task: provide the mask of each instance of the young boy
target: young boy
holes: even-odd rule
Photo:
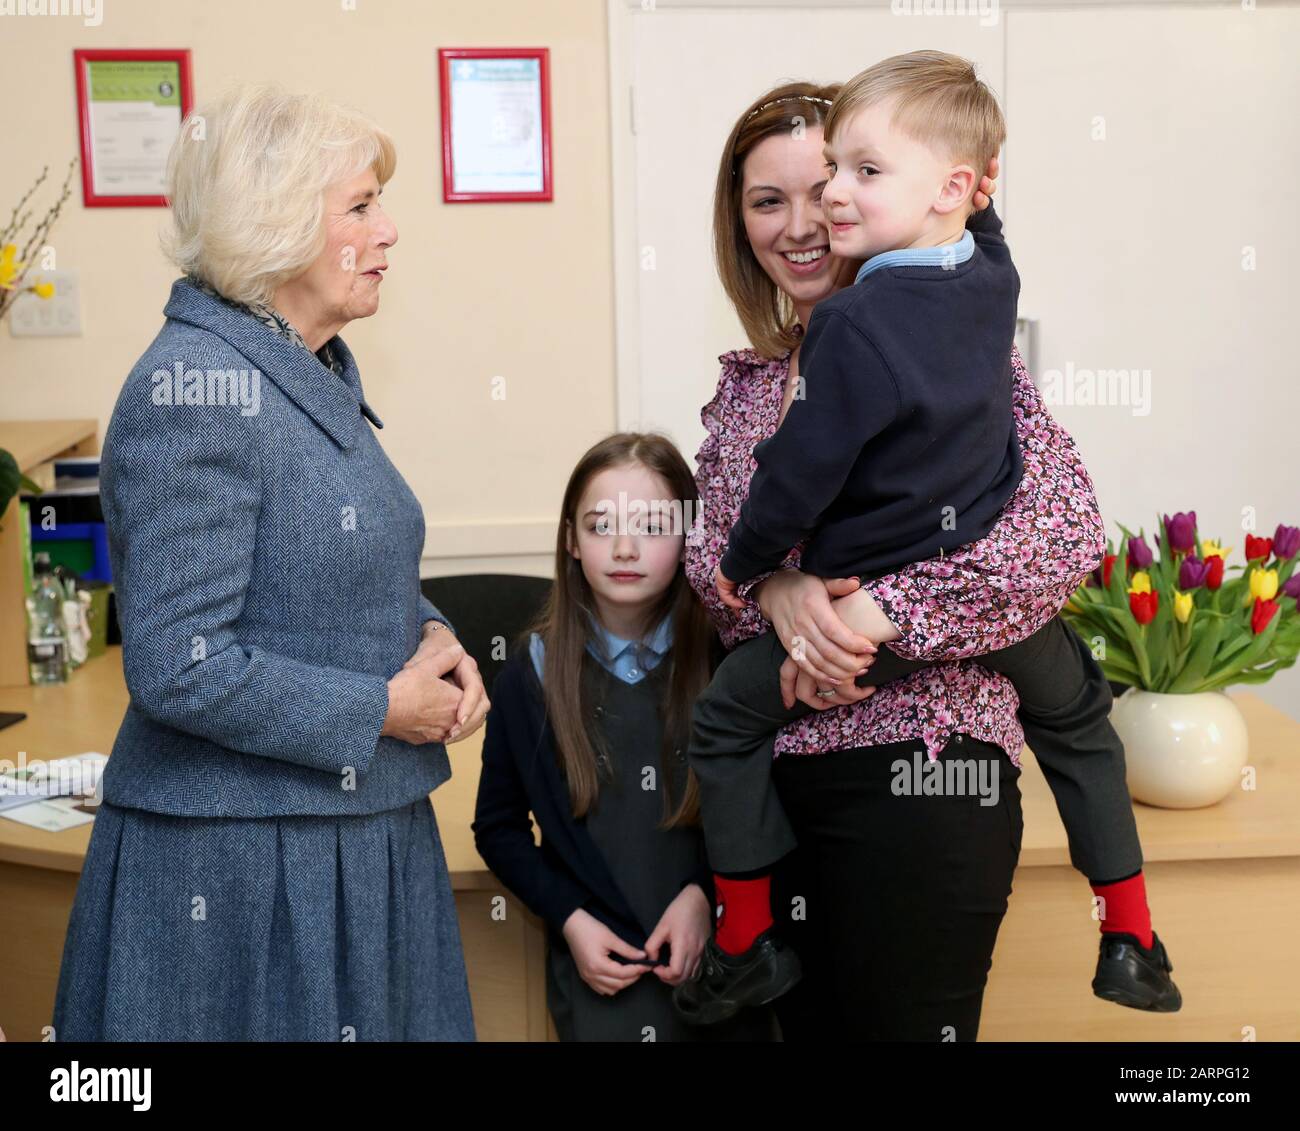
[[[758,468],[714,580],[724,602],[740,608],[737,586],[777,567],[791,548],[807,537],[800,568],[813,576],[874,578],[978,540],[987,534],[1020,481],[1023,466],[1012,419],[1010,360],[1020,282],[991,206],[966,228],[980,174],[1006,138],[997,102],[965,59],[924,50],[883,61],[845,84],[823,126],[828,179],[821,201],[835,255],[864,261],[854,284],[817,305],[803,340],[804,399],[795,398],[778,432],[754,448]],[[673,1000],[684,1017],[706,1025],[785,993],[800,978],[799,960],[772,929],[769,871],[796,843],[770,780],[774,732],[811,709],[782,705],[778,672],[787,655],[769,633],[731,651],[696,704],[689,757],[700,783],[705,839],[722,904],[718,930],[707,946],[702,976],[679,986]],[[1136,1008],[1173,1012],[1182,1006],[1165,949],[1151,927],[1121,743],[1109,722],[1110,688],[1087,647],[1058,617],[1017,645],[972,659],[1009,677],[1020,697],[1022,726],[1054,794],[1069,839],[1072,861],[1106,903],[1094,989],[1097,996]],[[925,666],[881,647],[859,685],[877,685]],[[900,635],[867,594],[859,594],[869,611],[851,626],[881,644]]]

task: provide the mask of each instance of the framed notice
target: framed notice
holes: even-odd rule
[[[550,125],[549,55],[548,48],[467,49],[439,49],[443,158],[443,199],[447,202],[522,201],[552,201]]]
[[[73,51],[81,138],[83,194],[85,206],[167,206],[165,172],[168,154],[193,101],[189,50],[78,50]]]

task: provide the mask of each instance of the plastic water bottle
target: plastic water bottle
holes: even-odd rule
[[[61,588],[53,573],[48,555],[42,552],[35,555],[33,566],[33,593],[27,600],[29,619],[29,665],[31,682],[38,685],[62,683],[68,680],[68,649],[62,613],[63,598]]]

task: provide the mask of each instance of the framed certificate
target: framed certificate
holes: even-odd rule
[[[77,50],[73,51],[81,138],[83,192],[85,206],[167,206],[165,172],[168,153],[192,104],[190,56],[189,50]]]
[[[549,55],[548,48],[467,49],[439,49],[443,160],[443,199],[447,202],[520,201],[552,201],[550,126]]]

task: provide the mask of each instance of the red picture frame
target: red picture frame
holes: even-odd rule
[[[188,114],[193,104],[190,49],[73,49],[80,134],[83,198],[85,207],[166,207],[169,203],[164,195],[100,195],[95,190],[87,65],[94,62],[169,61],[178,63],[181,121]]]
[[[440,48],[438,52],[443,163],[443,201],[447,203],[480,202],[548,202],[553,200],[552,178],[549,48]],[[452,102],[451,63],[464,59],[514,59],[535,58],[539,64],[542,188],[536,191],[456,191],[452,131]]]

